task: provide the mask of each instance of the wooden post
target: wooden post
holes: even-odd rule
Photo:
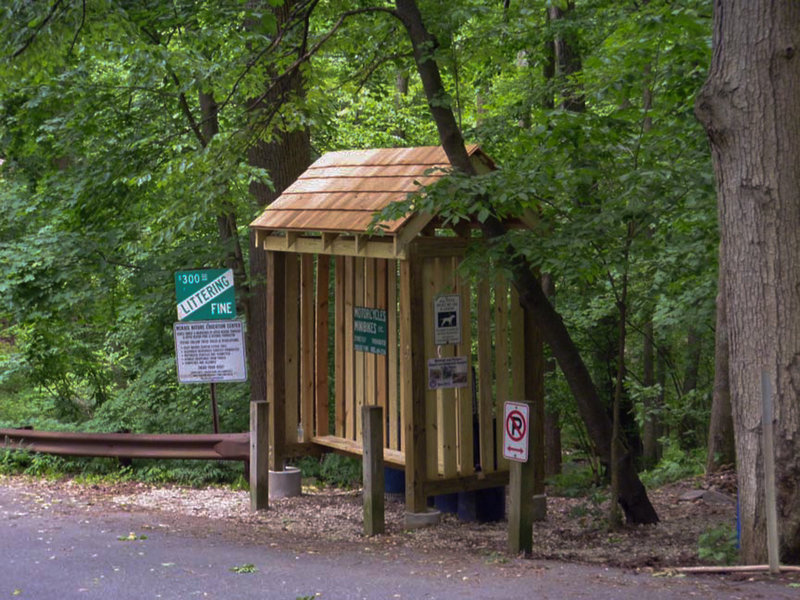
[[[258,401],[250,403],[250,453],[249,470],[250,492],[250,511],[267,510],[269,490],[268,484],[269,438],[269,403],[265,401]]]
[[[363,502],[364,532],[367,537],[385,532],[384,505],[385,483],[384,479],[383,442],[383,407],[365,404],[362,408],[363,474]]]
[[[270,430],[270,438],[273,448],[270,458],[270,469],[274,471],[282,471],[284,466],[286,433],[286,385],[285,352],[286,323],[284,286],[286,261],[284,253],[271,251],[267,255],[267,367],[266,371],[267,387],[267,401],[270,406],[271,414],[269,420]]]
[[[424,314],[421,296],[422,272],[419,258],[410,252],[408,259],[400,263],[400,322],[399,326],[401,353],[401,391],[403,398],[403,408],[406,498],[406,511],[412,513],[421,513],[427,511],[427,499],[425,494],[427,433],[425,427],[425,408],[427,381],[427,369],[424,352],[424,334],[422,326],[414,321]]]
[[[529,554],[532,549],[532,527],[534,516],[534,509],[533,498],[535,483],[535,458],[530,451],[531,438],[529,436],[529,457],[526,463],[510,460],[508,536],[508,546],[511,553],[516,555],[522,552]],[[535,408],[533,402],[525,401],[529,408],[529,414],[533,415]]]

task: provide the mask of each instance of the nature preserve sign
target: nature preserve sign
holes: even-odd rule
[[[178,379],[180,383],[205,383],[247,381],[244,345],[243,322],[236,320],[228,321],[204,321],[183,323],[179,322],[173,325],[175,342]]]
[[[381,355],[387,355],[387,313],[385,309],[362,307],[353,307],[354,350],[358,351]]]
[[[232,269],[204,269],[206,270],[180,271],[175,273],[175,281],[178,321],[194,321],[224,319],[232,319],[236,318],[235,305],[234,278]]]

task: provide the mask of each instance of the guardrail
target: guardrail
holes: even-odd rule
[[[23,429],[0,429],[0,447],[52,454],[79,456],[133,458],[223,460],[249,461],[250,433],[203,434],[145,434],[123,433],[85,433],[42,431]]]

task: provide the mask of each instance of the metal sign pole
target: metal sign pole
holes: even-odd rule
[[[212,410],[213,428],[215,434],[219,433],[219,421],[217,405],[216,394],[216,389],[215,384],[213,381],[210,385],[210,394]]]
[[[761,374],[762,400],[762,450],[764,457],[764,474],[767,544],[769,570],[772,575],[780,573],[779,558],[779,551],[775,489],[775,474],[774,451],[772,405],[772,395],[771,382],[765,369]]]

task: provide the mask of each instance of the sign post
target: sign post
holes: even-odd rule
[[[529,554],[532,549],[533,503],[532,498],[534,490],[534,462],[528,460],[528,452],[531,409],[533,402],[505,402],[504,410],[503,455],[510,460],[508,538],[509,551],[514,554],[524,553]]]

